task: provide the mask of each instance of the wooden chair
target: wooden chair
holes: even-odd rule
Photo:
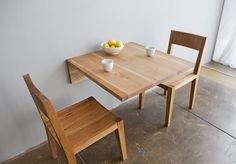
[[[191,82],[191,86],[189,104],[189,109],[192,109],[194,105],[197,86],[200,70],[200,66],[203,52],[205,44],[206,38],[201,36],[196,35],[177,31],[171,31],[167,54],[172,54],[172,46],[173,44],[178,45],[197,50],[198,51],[198,55],[195,64],[194,71],[188,74],[183,77],[179,77],[178,79],[171,79],[159,85],[160,87],[164,89],[165,95],[167,91],[166,113],[166,116],[165,123],[167,127],[170,126],[172,114],[175,95],[175,91],[190,82]]]
[[[200,66],[203,52],[206,40],[206,37],[204,37],[196,35],[172,30],[171,33],[169,41],[168,49],[167,53],[172,55],[172,46],[173,44],[178,45],[196,50],[198,51],[198,55],[196,60],[195,65],[193,72],[189,72],[188,74],[183,76],[179,76],[178,78],[171,79],[159,85],[158,86],[164,89],[165,96],[167,92],[166,111],[166,115],[165,124],[167,127],[170,126],[172,114],[175,95],[175,91],[190,82],[191,82],[191,87],[189,105],[189,109],[192,109],[194,105],[195,98],[200,70]],[[142,98],[144,99],[143,95],[140,95],[140,99]],[[143,102],[145,100],[139,100],[139,102]]]
[[[77,163],[75,155],[82,150],[114,131],[116,131],[117,136],[123,160],[127,159],[127,155],[125,137],[123,120],[117,117],[111,112],[109,111],[100,104],[92,96],[80,102],[61,110],[57,113],[49,99],[42,94],[35,86],[31,80],[30,76],[28,74],[23,76],[26,83],[40,115],[44,124],[48,139],[48,141],[51,152],[53,158],[57,158],[57,150],[56,143],[60,146],[64,152],[66,157],[69,164],[73,164]]]

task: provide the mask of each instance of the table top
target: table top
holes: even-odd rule
[[[136,43],[127,43],[125,47],[121,53],[117,56],[113,56],[109,55],[102,51],[98,51],[79,56],[74,57],[67,60],[67,62],[84,75],[93,81],[116,97],[122,101],[134,96],[152,87],[168,80],[172,78],[177,77],[186,73],[186,74],[193,70],[194,66],[193,63],[177,57],[158,51],[156,53],[153,57],[147,57],[145,47]],[[108,58],[114,60],[114,66],[112,72],[104,72],[101,62],[103,58]]]

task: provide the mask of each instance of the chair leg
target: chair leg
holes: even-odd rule
[[[192,109],[194,105],[195,101],[197,86],[198,82],[198,78],[197,78],[193,80],[191,84],[190,98],[189,101],[189,109]]]
[[[48,136],[48,141],[50,149],[52,156],[53,160],[54,159],[58,157],[57,148],[57,144],[55,140],[49,131],[46,128],[47,138]],[[62,144],[62,150],[63,150],[66,157],[67,161],[68,164],[77,164],[77,161],[75,155],[72,151],[68,150],[71,149],[65,145],[63,146]]]
[[[56,142],[50,133],[50,131],[49,133],[47,129],[46,131],[48,139],[48,142],[51,153],[53,159],[56,159],[58,157],[57,148],[57,143]]]
[[[165,122],[165,126],[169,127],[171,122],[172,115],[174,102],[175,94],[175,88],[168,88],[167,93],[166,109],[166,115]]]
[[[76,156],[75,155],[68,158],[66,155],[67,163],[70,164],[77,164],[78,163],[76,159]]]
[[[116,132],[117,139],[119,144],[122,157],[123,160],[126,160],[127,159],[127,155],[126,144],[125,138],[124,125],[123,120],[122,120],[118,122],[117,121],[118,128]]]
[[[144,93],[145,92],[139,94],[139,109],[143,109],[144,107]]]

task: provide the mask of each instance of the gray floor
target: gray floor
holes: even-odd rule
[[[223,74],[225,74],[232,77],[236,78],[236,68],[231,68],[222,64],[212,61],[208,63],[204,65],[204,66],[208,68],[219,72]]]
[[[162,90],[155,89],[145,95],[145,107],[143,111],[138,110],[138,98],[134,99],[125,103],[112,111],[124,119],[125,125],[128,154],[128,160],[121,162],[115,135],[111,134],[80,153],[77,157],[79,162],[88,164],[105,163],[142,163],[152,164],[156,163],[167,164],[231,164],[236,163],[236,90],[220,84],[205,78],[201,77],[199,83],[198,92],[194,109],[190,111],[187,109],[189,93],[189,86],[184,87],[177,91],[171,128],[167,128],[163,127],[165,114],[165,104],[166,98],[162,94]],[[45,144],[40,147],[14,160],[9,161],[8,164],[25,163],[66,163],[62,153],[58,160],[51,160],[49,151],[47,145]]]

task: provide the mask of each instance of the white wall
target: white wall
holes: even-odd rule
[[[100,42],[111,38],[154,45],[161,50],[166,51],[170,30],[173,29],[204,35],[208,37],[208,42],[203,60],[206,62],[210,60],[216,36],[223,0],[131,0],[121,0],[117,1],[103,0],[98,1],[92,0],[23,0],[19,1],[15,0],[1,0],[0,3],[0,117],[0,162],[8,159],[40,143],[46,139],[45,133],[40,119],[25,85],[22,78],[22,74],[30,73],[37,86],[50,98],[51,98],[57,109],[92,95],[99,99],[106,107],[111,108],[117,106],[119,102],[103,90],[91,82],[86,80],[76,85],[71,85],[67,83],[67,76],[65,64],[65,59],[79,54],[97,49]]]

